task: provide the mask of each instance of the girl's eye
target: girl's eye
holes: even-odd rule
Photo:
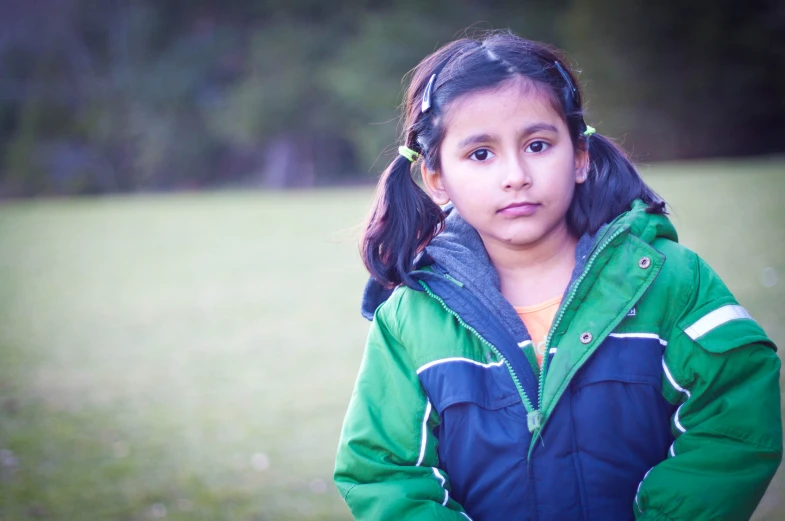
[[[478,149],[468,157],[476,161],[486,161],[495,155],[487,149]]]
[[[550,145],[543,141],[534,141],[526,147],[525,151],[534,153],[538,153],[542,152],[547,149]]]

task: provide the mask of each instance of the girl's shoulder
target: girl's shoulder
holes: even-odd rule
[[[437,360],[460,358],[480,362],[486,362],[488,357],[487,349],[478,337],[470,334],[441,302],[424,291],[419,291],[406,286],[400,286],[395,289],[387,300],[377,309],[374,319],[378,326],[388,331],[399,348],[403,349],[415,368],[425,367]]]
[[[762,328],[739,302],[717,272],[698,254],[689,248],[674,241],[657,239],[652,245],[667,257],[661,271],[650,290],[670,322],[673,335],[677,335],[705,350],[716,353],[724,352],[751,343],[761,343],[774,346]]]
[[[661,270],[655,282],[655,286],[665,288],[674,298],[669,301],[669,305],[682,304],[675,306],[682,310],[696,306],[701,307],[711,303],[736,301],[733,295],[717,272],[697,253],[691,249],[675,241],[657,239],[651,245],[666,257]]]
[[[427,326],[447,321],[450,317],[442,305],[434,298],[424,291],[417,290],[401,284],[393,290],[389,297],[378,307],[374,320],[383,320],[387,327],[403,335],[408,330],[420,331],[427,330]]]
[[[661,272],[658,277],[658,281],[660,284],[664,283],[670,286],[677,286],[681,289],[688,289],[698,283],[699,270],[698,269],[701,259],[696,252],[676,241],[663,238],[657,238],[652,242],[652,246],[658,251],[664,255],[665,259]]]

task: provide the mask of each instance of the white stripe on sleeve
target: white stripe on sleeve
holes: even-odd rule
[[[683,426],[679,420],[679,414],[681,407],[685,404],[681,404],[677,409],[674,415],[674,423],[678,430],[682,432],[682,433],[686,432],[686,428]]]
[[[690,391],[682,387],[676,382],[671,373],[665,362],[665,358],[663,356],[662,361],[662,366],[665,374],[672,386],[678,391],[686,394],[688,400],[691,396]]]
[[[708,333],[712,330],[732,320],[745,319],[753,320],[751,316],[742,306],[736,305],[726,305],[709,313],[684,330],[689,337],[694,340]]]
[[[445,494],[444,499],[442,505],[445,507],[449,499],[449,494],[446,488],[445,489],[446,480],[437,469],[438,468],[432,467],[433,472],[435,475],[440,481],[442,488],[444,488]]]
[[[673,377],[665,362],[664,356],[662,359],[662,365],[664,373],[672,386],[678,391],[685,394],[687,398],[676,410],[673,419],[675,427],[683,433],[686,432],[686,428],[682,424],[679,419],[679,414],[681,408],[691,396],[690,391],[680,386]]]
[[[415,466],[419,466],[421,465],[425,455],[427,443],[427,423],[432,409],[432,405],[428,399],[424,416],[422,424],[421,445],[419,457],[417,462]]]
[[[638,499],[638,498],[642,484],[653,468],[653,467],[648,470],[639,484],[636,490],[635,501],[636,506],[641,513],[645,512],[641,509]]]

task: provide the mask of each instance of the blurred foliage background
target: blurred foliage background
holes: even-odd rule
[[[429,52],[465,31],[507,27],[526,37],[548,41],[566,50],[582,70],[580,78],[588,93],[590,121],[606,135],[618,136],[639,161],[785,152],[785,4],[774,0],[707,0],[650,2],[642,0],[463,1],[357,0],[330,2],[315,0],[166,0],[5,0],[0,3],[0,197],[52,194],[91,194],[227,187],[304,187],[369,181],[389,158],[380,153],[396,141],[396,108],[400,101],[401,77]]]

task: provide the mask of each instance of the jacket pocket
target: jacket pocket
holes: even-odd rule
[[[433,362],[425,369],[420,371],[420,380],[432,404],[440,415],[449,407],[458,404],[475,404],[487,410],[497,410],[520,402],[520,398],[507,369],[503,362],[484,364],[463,358],[452,358]]]
[[[609,336],[574,377],[571,383],[573,393],[588,385],[613,381],[634,384],[648,384],[661,391],[662,377],[662,358],[665,348],[657,337],[635,337],[629,336],[619,337]]]
[[[649,469],[666,458],[668,449],[673,440],[670,428],[670,417],[674,409],[662,395],[662,357],[664,348],[657,337],[627,337],[610,337],[601,344],[589,360],[578,372],[570,385],[569,411],[556,409],[555,414],[569,414],[575,439],[574,454],[585,489],[585,496],[592,519],[621,519],[617,505],[632,505],[637,485]]]

